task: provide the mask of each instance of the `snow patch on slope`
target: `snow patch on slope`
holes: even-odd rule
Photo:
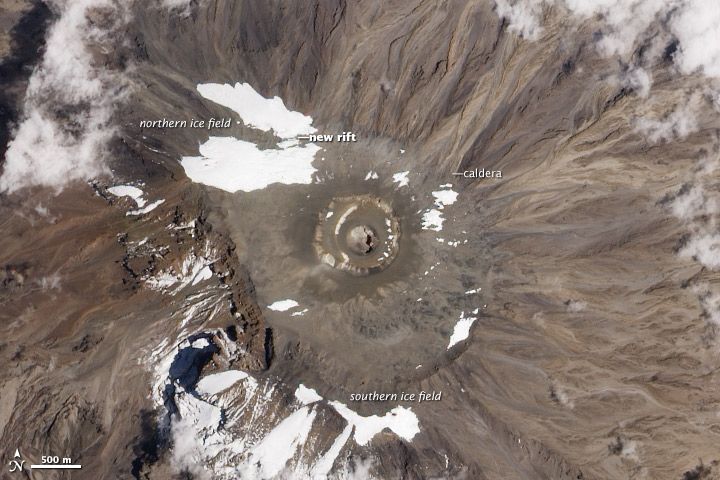
[[[208,396],[217,394],[231,387],[236,383],[241,380],[247,379],[250,376],[246,373],[238,370],[230,370],[206,376],[200,379],[196,387],[197,392],[202,396]]]
[[[315,133],[316,129],[312,125],[312,118],[295,111],[288,110],[281,98],[276,96],[270,99],[265,98],[254,90],[248,83],[238,83],[234,85],[213,83],[197,84],[197,90],[202,96],[216,103],[236,111],[246,125],[268,132],[272,131],[283,140],[303,135]]]
[[[199,255],[193,250],[185,257],[178,271],[172,268],[158,272],[157,274],[144,278],[145,285],[149,288],[155,290],[169,293],[175,295],[189,285],[196,285],[211,278],[213,274],[210,266],[214,263],[215,251],[206,245],[203,252]]]
[[[277,475],[285,468],[287,463],[295,454],[299,447],[305,444],[316,416],[316,412],[305,405],[283,420],[264,437],[257,445],[252,448],[249,459],[249,465],[258,466],[256,473],[262,478],[271,478]]]
[[[444,222],[444,218],[441,212],[437,209],[430,209],[423,213],[422,222],[422,228],[428,230],[441,231],[443,227]]]
[[[459,319],[455,326],[447,347],[448,350],[458,343],[467,339],[469,336],[470,329],[472,325],[477,319],[477,317],[465,317],[464,310],[460,315]]]
[[[299,306],[298,302],[294,300],[290,299],[276,301],[268,306],[269,309],[275,311],[284,312]]]
[[[313,389],[300,384],[295,392],[295,397],[299,400],[302,405],[307,405],[323,400],[323,398]]]
[[[144,207],[128,211],[125,215],[131,216],[138,215],[142,215],[146,214],[150,212],[160,205],[166,201],[163,199],[161,199],[146,205]]]
[[[141,189],[134,186],[128,185],[117,185],[119,186],[114,186],[107,189],[112,195],[120,197],[127,196],[133,199],[139,208],[145,207],[146,201],[143,197],[144,193]]]
[[[364,445],[385,428],[410,441],[419,430],[418,419],[410,409],[398,407],[382,416],[363,417],[339,402],[325,402],[317,392],[301,384],[294,392],[299,402],[287,403],[285,390],[272,380],[260,382],[245,372],[232,370],[201,377],[202,359],[229,349],[228,340],[220,330],[215,333],[197,333],[175,345],[165,339],[143,363],[154,365],[153,400],[160,411],[166,411],[168,430],[172,440],[172,460],[177,470],[188,470],[200,478],[263,480],[273,478],[303,478],[326,479],[331,474],[333,478],[374,478],[366,469],[358,476],[355,468],[339,462],[341,453],[353,436],[357,444]],[[328,425],[317,423],[331,409],[336,410],[348,423],[331,438],[322,437],[328,433]]]
[[[393,175],[393,183],[396,183],[398,188],[409,185],[409,171],[402,171],[404,172],[399,172]]]
[[[311,117],[287,109],[279,97],[268,99],[261,96],[248,83],[225,84],[207,83],[197,85],[198,92],[204,97],[237,112],[247,126],[267,132],[273,132],[283,140],[274,148],[259,148],[255,143],[231,137],[211,137],[199,147],[200,156],[187,156],[182,158],[181,163],[187,176],[193,181],[231,192],[243,191],[248,192],[265,188],[273,183],[294,184],[310,184],[316,169],[311,165],[320,147],[313,143],[300,144],[298,136],[316,132]]]
[[[122,197],[126,196],[132,198],[138,208],[126,212],[126,215],[142,215],[148,213],[153,210],[158,206],[165,202],[164,198],[148,204],[144,197],[144,192],[140,188],[130,185],[116,185],[118,186],[109,187],[106,191],[115,196]]]
[[[435,199],[435,208],[428,209],[423,213],[422,222],[422,229],[431,230],[438,232],[442,230],[445,219],[443,215],[442,211],[446,205],[451,205],[455,203],[458,197],[458,193],[449,188],[447,184],[440,187],[445,187],[443,190],[433,191],[432,194]]]
[[[337,401],[329,402],[335,409],[348,423],[354,427],[354,439],[360,446],[368,444],[372,438],[386,428],[391,430],[400,437],[410,442],[419,431],[419,422],[416,415],[408,408],[398,406],[393,409],[382,417],[375,415],[365,417],[358,414],[342,403]]]
[[[253,143],[230,137],[210,137],[199,149],[201,156],[182,157],[181,163],[187,176],[195,182],[218,188],[232,193],[238,191],[248,192],[265,188],[272,183],[295,184],[311,184],[316,169],[311,165],[315,155],[321,148],[311,143],[300,146],[289,146],[285,148],[276,148],[260,149]]]

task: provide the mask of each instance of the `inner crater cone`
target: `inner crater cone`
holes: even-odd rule
[[[369,225],[359,225],[349,230],[347,236],[347,244],[351,251],[360,255],[368,255],[373,251],[377,243],[377,235]]]
[[[319,214],[315,235],[314,246],[319,259],[324,264],[357,276],[367,275],[381,271],[389,266],[397,255],[398,251],[400,231],[399,222],[391,206],[381,198],[368,195],[351,196],[335,198],[326,209]]]

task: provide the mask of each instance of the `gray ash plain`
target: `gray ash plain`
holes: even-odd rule
[[[315,183],[308,185],[273,185],[261,191],[228,194],[215,191],[210,194],[211,201],[221,207],[209,219],[216,225],[223,225],[241,253],[242,262],[247,265],[261,304],[269,305],[278,300],[291,299],[300,303],[293,311],[275,312],[266,309],[267,324],[273,328],[278,359],[272,368],[295,370],[300,360],[316,364],[310,370],[316,379],[324,377],[322,383],[311,385],[321,391],[335,390],[346,398],[354,391],[393,390],[416,385],[418,380],[434,371],[447,352],[448,341],[462,311],[482,310],[490,283],[484,280],[493,263],[493,257],[481,232],[476,235],[478,217],[458,203],[443,207],[442,213],[447,217],[441,232],[422,228],[422,212],[434,207],[432,192],[453,180],[453,176],[433,177],[418,169],[410,170],[408,186],[399,186],[392,176],[420,162],[408,150],[401,155],[399,146],[367,141],[349,146],[328,146],[317,154]],[[356,276],[331,268],[320,261],[313,247],[318,218],[335,198],[368,194],[388,202],[392,207],[402,229],[397,258],[384,270],[364,276]],[[283,351],[298,344],[312,352],[302,359],[293,357],[283,366]],[[377,179],[367,178],[370,172],[376,173]],[[456,238],[461,245],[447,245]]]

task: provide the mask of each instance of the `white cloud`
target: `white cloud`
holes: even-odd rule
[[[601,53],[608,56],[615,55],[626,56],[633,52],[643,35],[652,36],[651,27],[657,20],[666,20],[666,33],[678,39],[679,47],[673,59],[681,72],[687,74],[699,71],[710,77],[720,77],[720,4],[715,0],[496,0],[496,13],[509,21],[509,30],[535,41],[542,31],[542,8],[547,4],[566,9],[580,21],[596,19],[600,26],[602,35],[597,45]],[[663,50],[656,49],[656,55]]]
[[[697,261],[711,269],[716,270],[720,267],[720,234],[705,232],[699,232],[694,235],[680,252],[683,256],[690,256],[698,260]]]
[[[672,30],[679,40],[679,52],[674,59],[683,73],[688,73],[699,71],[710,77],[720,77],[720,4],[715,0],[694,0],[685,2],[671,21]]]
[[[685,194],[679,196],[672,205],[673,214],[680,219],[691,221],[698,216],[707,215],[717,215],[718,211],[718,199],[715,197],[708,196],[702,184],[692,186]]]
[[[558,403],[571,409],[575,407],[574,401],[570,396],[567,389],[560,385],[556,384],[551,387],[551,394]]]
[[[544,0],[540,1],[532,0],[496,0],[496,11],[499,17],[507,19],[509,30],[514,32],[521,36],[530,40],[536,40],[542,32],[540,21]]]
[[[124,71],[107,67],[107,62],[102,53],[116,51],[121,28],[129,21],[130,1],[110,0],[48,0],[49,5],[58,18],[48,31],[43,56],[30,77],[23,104],[20,122],[15,128],[7,148],[3,170],[0,176],[0,192],[14,192],[26,187],[39,186],[54,188],[58,192],[68,183],[77,180],[88,180],[110,172],[105,163],[108,143],[116,133],[112,120],[117,105],[126,98],[130,83]],[[166,8],[185,7],[188,0],[162,0],[161,5]]]
[[[567,308],[568,312],[575,313],[577,313],[583,311],[587,308],[587,303],[583,301],[574,300],[570,300],[567,304]]]
[[[716,157],[701,160],[700,167],[694,174],[692,187],[681,191],[672,204],[672,211],[675,216],[684,222],[689,232],[689,238],[679,252],[680,256],[692,258],[710,270],[720,270],[720,234],[718,234],[718,213],[720,209],[715,181],[717,177],[717,172],[720,167],[720,157]],[[701,306],[712,324],[720,327],[720,294],[716,288],[706,283],[701,283],[693,287],[693,291],[697,294]]]
[[[628,69],[628,71],[623,75],[621,80],[622,84],[631,88],[642,98],[648,98],[652,84],[652,77],[650,72],[638,66],[633,66]]]
[[[562,0],[566,7],[573,13],[582,18],[599,17],[603,30],[603,35],[598,44],[600,51],[606,55],[623,55],[632,51],[639,36],[646,32],[652,23],[659,18],[661,13],[668,11],[679,2],[675,0]]]
[[[682,72],[687,74],[699,71],[710,77],[720,77],[720,3],[714,0],[564,0],[570,10],[581,16],[601,15],[603,25],[607,31],[600,42],[600,48],[606,54],[627,54],[633,50],[639,37],[646,33],[653,22],[662,18],[668,18],[669,31],[679,40],[679,48],[674,58],[677,65]]]
[[[698,125],[696,117],[697,113],[700,109],[701,96],[695,93],[683,103],[677,106],[671,111],[661,118],[654,118],[642,117],[637,119],[635,123],[636,130],[641,133],[652,143],[657,143],[663,141],[671,141],[675,139],[683,139],[698,129]]]
[[[111,29],[118,27],[127,17],[124,7],[109,0],[56,0],[50,3],[60,16],[50,29],[43,58],[30,77],[23,107],[23,117],[8,145],[4,170],[0,179],[0,191],[13,192],[28,186],[46,186],[60,190],[68,181],[88,179],[107,172],[103,159],[107,143],[114,134],[110,124],[115,105],[124,95],[127,84],[119,73],[97,66],[90,47],[110,43],[109,32],[96,26],[98,17],[114,21]],[[95,21],[90,20],[90,14],[95,15]]]
[[[61,282],[61,278],[58,272],[50,275],[42,277],[38,282],[38,283],[42,290],[51,290],[60,289]]]
[[[720,327],[720,294],[709,285],[705,283],[698,285],[693,289],[696,294],[698,294],[700,303],[704,311],[708,316],[709,322],[719,327]]]
[[[712,269],[720,268],[720,236],[717,232],[718,220],[718,213],[720,209],[720,204],[711,183],[716,176],[715,172],[720,168],[720,158],[702,160],[699,169],[694,173],[693,186],[680,192],[674,200],[671,206],[673,214],[685,223],[690,231],[690,237],[680,252],[681,255],[695,257],[702,264]]]

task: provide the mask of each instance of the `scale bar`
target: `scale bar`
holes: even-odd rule
[[[38,464],[36,465],[31,465],[30,468],[33,469],[80,469],[83,467],[78,464]]]

